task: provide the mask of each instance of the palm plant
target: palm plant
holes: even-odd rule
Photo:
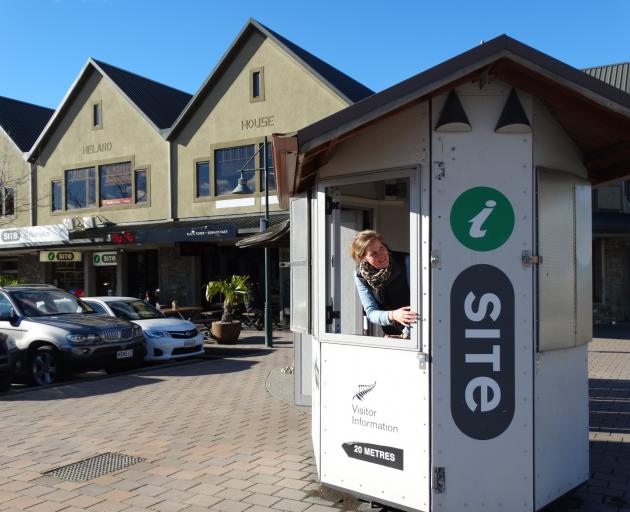
[[[223,314],[220,322],[232,323],[233,319],[234,306],[239,303],[243,303],[247,300],[248,294],[248,288],[249,276],[245,275],[232,275],[231,277],[222,280],[209,282],[206,286],[206,300],[210,302],[219,293],[223,298]]]

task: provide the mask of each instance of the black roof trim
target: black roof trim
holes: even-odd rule
[[[52,109],[0,96],[0,125],[21,151],[25,154],[29,150],[55,111]]]

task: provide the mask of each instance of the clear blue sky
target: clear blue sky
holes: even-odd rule
[[[58,106],[90,56],[193,94],[199,88],[248,19],[252,17],[373,89],[379,91],[491,38],[504,33],[578,68],[630,61],[630,0],[523,0],[519,1],[501,0],[401,1],[393,0],[245,1],[233,0],[0,0],[0,32],[2,39],[0,54],[0,95],[52,108]]]

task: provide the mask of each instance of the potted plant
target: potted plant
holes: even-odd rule
[[[234,343],[238,339],[241,329],[241,322],[233,320],[234,305],[247,301],[249,276],[237,275],[232,275],[231,277],[222,280],[209,282],[206,287],[206,300],[210,302],[219,293],[223,299],[223,313],[220,321],[212,322],[211,329],[212,335],[221,343]]]

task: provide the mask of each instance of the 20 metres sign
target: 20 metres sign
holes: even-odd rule
[[[514,288],[508,276],[494,265],[476,264],[466,268],[455,278],[450,292],[451,374],[451,413],[456,425],[465,435],[478,440],[495,439],[509,427],[515,413],[515,301]],[[515,218],[512,206],[507,198],[498,190],[488,187],[476,187],[463,192],[455,201],[451,209],[450,223],[453,234],[466,250],[482,253],[497,250],[509,240],[514,228]]]

